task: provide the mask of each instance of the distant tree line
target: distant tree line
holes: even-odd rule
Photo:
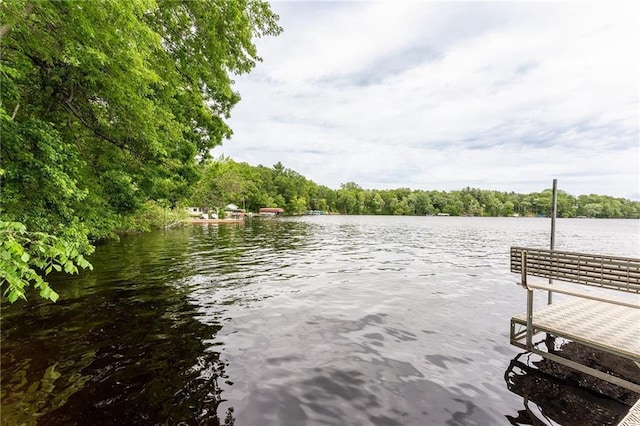
[[[361,188],[358,184],[351,182],[343,184],[337,191],[315,183],[278,163],[271,168],[236,162],[228,158],[222,158],[216,161],[209,161],[201,165],[201,178],[187,202],[193,205],[213,209],[220,209],[230,202],[256,212],[260,207],[281,207],[290,215],[303,214],[310,210],[321,210],[331,213],[362,215],[427,215],[448,214],[452,216],[549,216],[551,211],[552,195],[551,189],[528,194],[477,189],[469,187],[456,191],[416,190],[405,188],[382,190]],[[558,191],[558,217],[631,218],[640,218],[640,202],[603,195],[586,195],[574,196],[563,191]]]

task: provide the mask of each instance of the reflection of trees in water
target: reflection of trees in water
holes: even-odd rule
[[[189,263],[182,261],[181,245],[160,239],[146,239],[147,245],[123,238],[124,243],[100,247],[100,267],[65,284],[73,289],[56,304],[34,303],[11,306],[2,315],[2,424],[79,425],[122,424],[175,424],[232,425],[234,421],[233,409],[217,414],[222,399],[220,383],[229,379],[225,371],[227,366],[216,349],[216,335],[223,325],[220,321],[201,322],[197,317],[201,314],[197,306],[189,302],[189,289],[180,284],[189,271]],[[176,259],[171,266],[162,265],[161,258]]]
[[[636,393],[589,375],[584,374],[545,358],[534,361],[529,360],[533,354],[526,352],[518,355],[511,362],[504,376],[508,389],[524,398],[525,409],[519,411],[517,416],[506,416],[512,425],[546,425],[550,424],[575,425],[597,424],[602,425],[615,425],[621,420],[639,397]],[[640,384],[640,368],[631,361],[569,341],[554,352],[561,356]]]

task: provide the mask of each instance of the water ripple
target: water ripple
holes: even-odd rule
[[[225,420],[247,425],[347,424],[352,425],[505,424],[523,409],[522,399],[507,388],[502,376],[517,351],[508,344],[508,318],[524,309],[524,296],[508,266],[509,245],[548,246],[548,221],[537,219],[509,219],[323,216],[267,221],[254,220],[242,225],[206,225],[130,237],[99,247],[92,260],[96,270],[76,276],[53,276],[52,284],[63,296],[55,306],[30,296],[30,302],[2,307],[2,386],[3,424],[159,424],[221,424]],[[557,248],[639,256],[638,221],[558,221]]]

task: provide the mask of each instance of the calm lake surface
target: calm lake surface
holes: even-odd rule
[[[525,310],[525,293],[507,264],[510,245],[548,247],[550,219],[508,218],[310,216],[278,220],[252,220],[243,225],[200,225],[128,237],[98,247],[91,260],[96,270],[75,276],[53,276],[51,283],[61,296],[57,304],[42,301],[33,293],[28,302],[2,306],[1,424],[81,425],[110,424],[230,424],[250,426],[287,425],[492,425],[531,424],[530,416],[541,418],[553,412],[552,401],[525,401],[516,387],[508,386],[514,373],[509,364],[522,352],[509,344],[509,319]],[[640,220],[558,219],[555,248],[639,257]],[[564,402],[563,417],[536,424],[576,424],[570,413],[590,408],[616,422],[628,407],[617,401],[578,391],[572,403]],[[533,377],[543,387],[544,377]]]

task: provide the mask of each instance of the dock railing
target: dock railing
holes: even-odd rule
[[[532,340],[537,333],[544,332],[549,336],[569,340],[629,359],[640,365],[640,259],[633,258],[521,247],[511,247],[511,272],[520,274],[521,284],[527,292],[526,313],[511,318],[510,342],[514,345],[567,366],[634,391],[640,394],[640,384],[592,368],[552,353],[552,347],[543,352]],[[564,294],[575,297],[567,301],[546,305],[534,310],[534,289]],[[597,293],[580,291],[580,286],[598,287],[608,291]],[[530,277],[535,277],[553,280],[554,284],[531,282]],[[620,292],[638,294],[637,298],[619,298]]]

